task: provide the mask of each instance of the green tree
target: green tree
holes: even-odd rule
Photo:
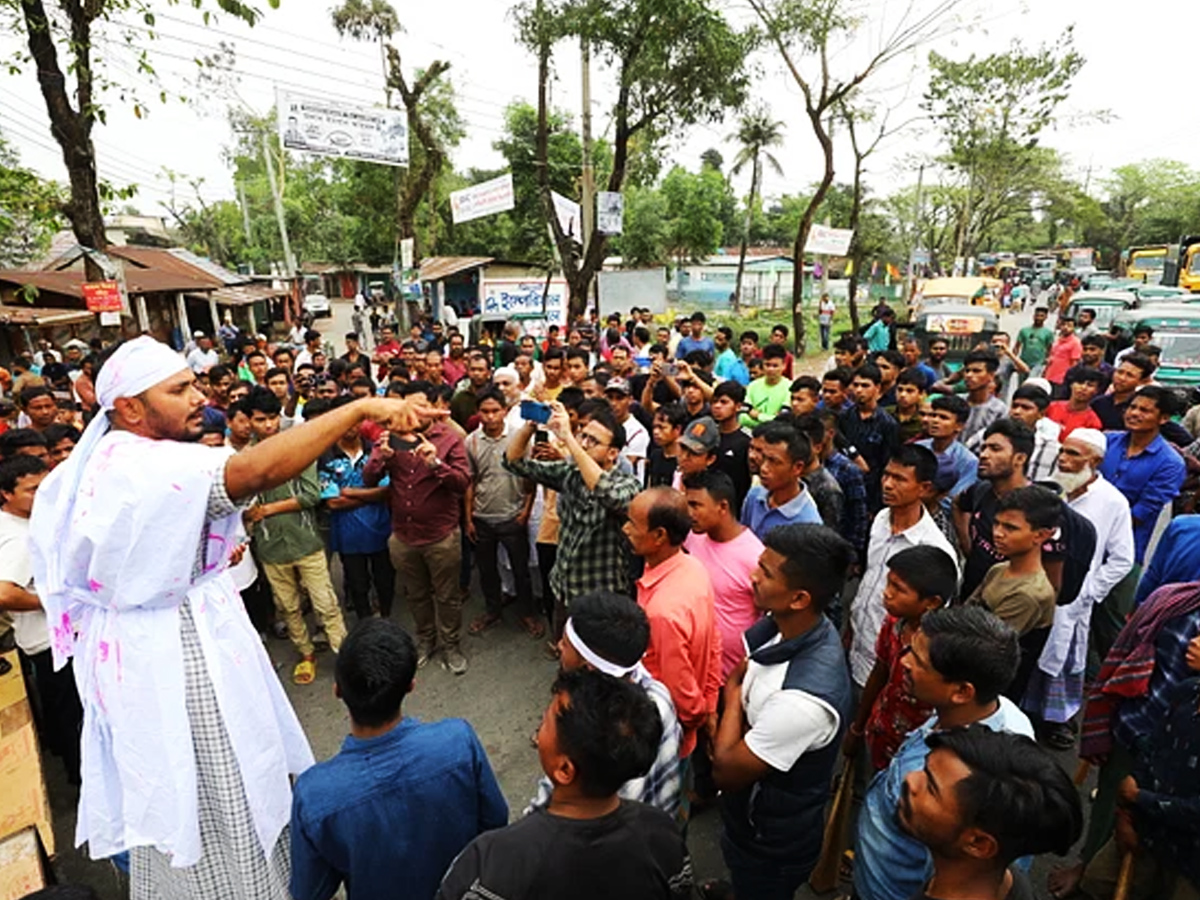
[[[675,166],[664,179],[661,190],[666,209],[666,250],[675,260],[677,265],[700,261],[717,250],[722,234],[719,214],[725,192],[725,182],[719,172],[705,165],[699,173],[692,173],[680,166]]]
[[[7,8],[17,30],[22,31],[50,121],[52,135],[60,147],[68,175],[70,194],[62,209],[80,245],[103,251],[107,245],[101,202],[110,191],[98,178],[92,132],[96,123],[105,121],[104,93],[119,86],[109,80],[95,50],[94,33],[98,28],[114,33],[114,40],[138,49],[138,75],[152,82],[154,71],[144,28],[129,23],[132,19],[144,24],[154,38],[155,8],[175,6],[177,0],[86,0],[56,0],[50,10],[44,0],[0,0],[0,8]],[[253,6],[240,0],[215,0],[220,10],[253,25],[261,15]],[[132,101],[134,113],[140,118],[147,109],[139,98],[138,85],[126,85],[121,91],[126,102]],[[203,7],[203,0],[190,0],[189,5],[201,9],[205,25],[212,21],[213,12]],[[101,273],[89,257],[87,277],[98,277]],[[9,63],[10,69],[18,68],[25,61],[19,58]],[[270,7],[277,7],[279,0],[268,0]],[[159,95],[165,101],[165,91]]]
[[[801,216],[792,249],[798,275],[793,280],[793,327],[798,353],[804,353],[807,327],[802,304],[802,271],[805,244],[818,210],[835,179],[834,150],[831,123],[837,108],[855,94],[869,77],[895,59],[912,51],[946,29],[949,15],[962,0],[935,0],[926,6],[909,3],[899,20],[883,29],[884,37],[869,51],[866,60],[846,75],[838,75],[831,64],[841,47],[853,41],[863,21],[851,0],[748,0],[751,7],[764,29],[768,40],[782,58],[789,75],[800,90],[807,119],[823,154],[824,172]],[[806,64],[817,64],[815,73],[806,70]]]
[[[782,167],[770,150],[782,144],[784,123],[774,120],[766,107],[760,107],[742,116],[736,134],[729,136],[739,144],[738,152],[733,161],[731,174],[738,174],[748,163],[752,169],[749,190],[745,205],[746,216],[740,243],[738,265],[732,302],[736,312],[740,303],[747,247],[750,237],[752,213],[757,207],[764,163],[772,168],[777,174],[782,175]]]
[[[753,41],[749,34],[736,31],[706,0],[534,0],[517,8],[520,40],[537,54],[539,129],[536,155],[543,164],[548,160],[548,91],[552,47],[564,37],[584,41],[612,70],[616,80],[616,99],[611,109],[613,159],[606,190],[623,191],[633,143],[642,135],[664,136],[697,122],[718,120],[727,108],[742,103],[749,85],[744,63]],[[573,317],[583,313],[592,282],[606,255],[607,237],[595,230],[578,255],[558,225],[551,203],[548,165],[541,167],[543,213],[551,225],[570,289],[570,313]]]
[[[626,190],[623,233],[614,240],[614,249],[622,258],[623,265],[631,269],[661,265],[669,260],[668,244],[669,240],[668,226],[669,212],[667,200],[663,192],[653,187],[635,187]]]
[[[1050,46],[1042,46],[1027,52],[1016,42],[1006,51],[955,61],[931,51],[930,56],[931,77],[922,105],[939,130],[946,152],[941,161],[949,174],[965,191],[957,217],[955,256],[972,256],[986,243],[989,233],[1021,203],[1034,176],[1045,176],[1053,161],[1039,145],[1041,134],[1053,123],[1056,110],[1067,97],[1073,82],[1085,60],[1074,48],[1071,27]]]
[[[0,133],[0,267],[20,267],[42,255],[49,247],[53,233],[60,227],[63,196],[61,188],[53,182],[44,179],[31,170],[21,166],[18,154]]]

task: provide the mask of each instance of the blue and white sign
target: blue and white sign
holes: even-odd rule
[[[546,287],[546,281],[490,280],[484,283],[482,314],[489,316],[544,316],[547,324],[565,325],[568,290],[566,283],[561,280],[552,280],[543,305],[543,293]]]

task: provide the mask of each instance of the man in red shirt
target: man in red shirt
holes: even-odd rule
[[[637,583],[637,599],[648,617],[651,632],[650,645],[642,661],[651,675],[666,686],[674,702],[682,731],[680,758],[687,759],[695,747],[699,728],[715,730],[718,695],[720,690],[720,639],[716,628],[713,591],[708,573],[700,562],[683,552],[683,545],[692,528],[685,495],[661,486],[641,492],[630,505],[624,531],[633,552],[645,561],[645,572]]]
[[[402,345],[396,340],[393,328],[389,326],[382,326],[380,330],[380,340],[372,356],[372,361],[378,365],[377,376],[377,381],[386,382],[388,374],[394,361],[402,355]]]
[[[365,487],[377,487],[385,475],[390,479],[388,498],[392,521],[392,534],[389,544],[393,564],[406,590],[416,625],[418,644],[418,668],[425,665],[437,649],[442,650],[444,666],[457,676],[466,672],[468,664],[460,649],[462,602],[459,581],[461,558],[460,514],[463,498],[471,479],[468,458],[463,440],[451,426],[438,420],[411,433],[386,435],[375,447],[362,473]],[[401,397],[415,397],[421,406],[430,406],[428,382],[413,382],[400,389]]]
[[[1073,318],[1061,315],[1058,320],[1059,334],[1049,352],[1044,377],[1057,388],[1063,385],[1067,371],[1082,359],[1082,344],[1075,332],[1075,323]]]
[[[1099,417],[1090,405],[1099,392],[1104,377],[1099,370],[1080,366],[1074,368],[1066,377],[1066,385],[1069,392],[1069,399],[1054,401],[1048,407],[1046,417],[1062,426],[1059,441],[1065,441],[1072,431],[1078,428],[1090,428],[1103,431],[1103,426]]]

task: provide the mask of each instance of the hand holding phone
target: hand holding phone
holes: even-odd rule
[[[551,412],[551,408],[549,404],[539,402],[532,400],[522,400],[520,404],[520,414],[522,419],[544,425],[550,420]]]

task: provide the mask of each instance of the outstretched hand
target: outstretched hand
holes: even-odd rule
[[[443,419],[449,416],[449,411],[430,406],[426,403],[418,403],[416,398],[373,398],[367,401],[370,405],[366,416],[384,426],[388,431],[401,434],[414,432],[430,421]]]

